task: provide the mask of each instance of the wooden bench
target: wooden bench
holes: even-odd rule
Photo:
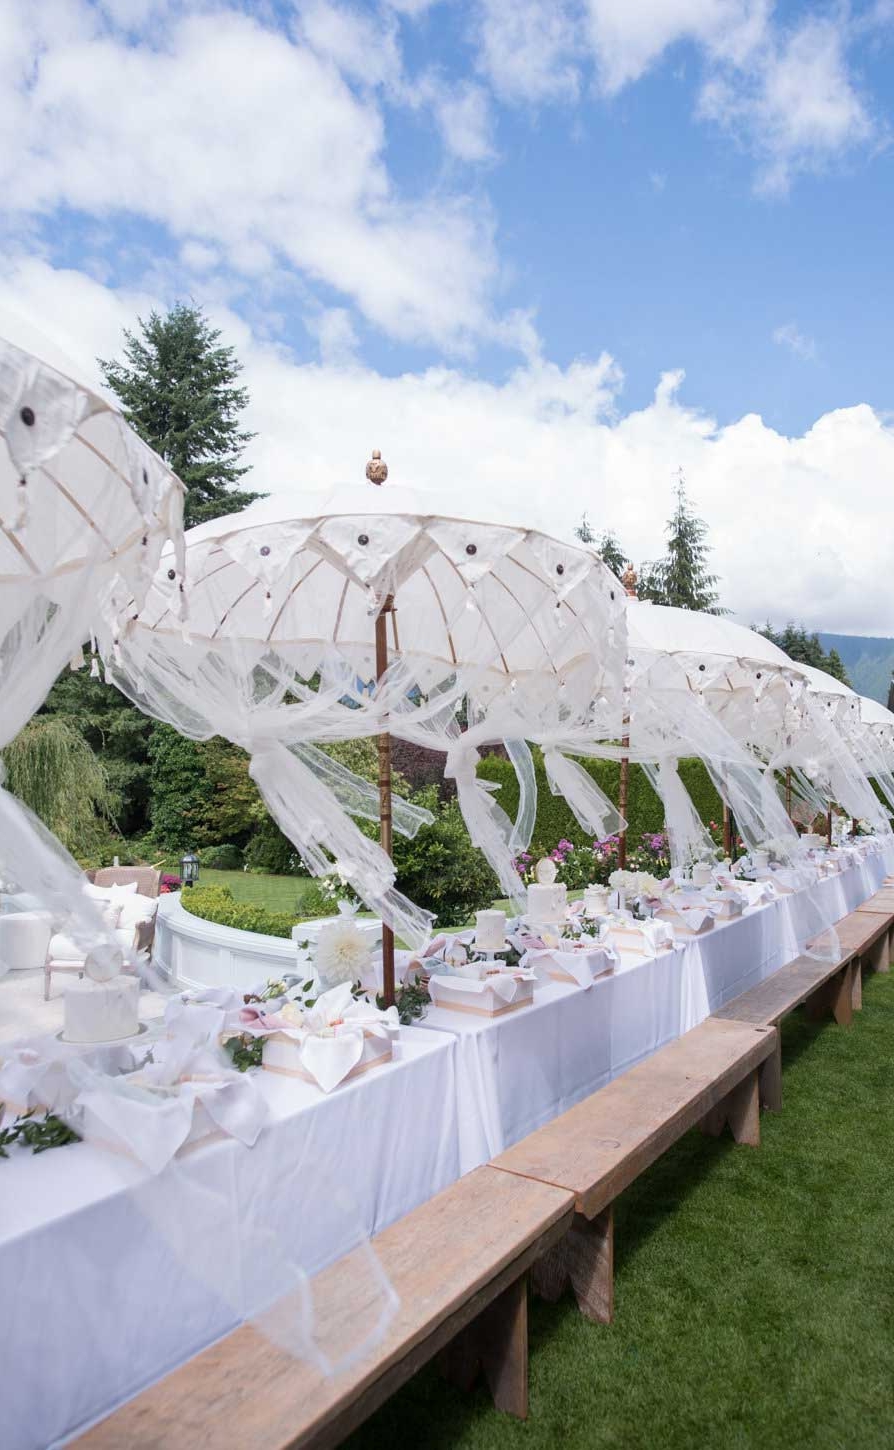
[[[803,1004],[809,1016],[817,1020],[830,1013],[840,1025],[851,1025],[853,1008],[860,1005],[859,994],[855,986],[860,976],[859,961],[851,954],[845,954],[837,964],[800,956],[757,985],[729,1002],[712,1015],[715,1020],[746,1022],[755,1025],[777,1027],[783,1018]],[[781,1043],[777,1033],[774,1053],[762,1065],[759,1076],[761,1106],[774,1111],[781,1111]]]
[[[885,911],[879,911],[864,904],[834,925],[843,954],[848,953],[875,972],[889,972],[891,914]],[[859,984],[861,974],[859,970],[855,972],[855,984]]]
[[[762,1063],[775,1053],[777,1033],[774,1029],[710,1018],[499,1156],[491,1166],[513,1177],[554,1185],[573,1194],[575,1214],[567,1233],[534,1267],[534,1285],[547,1299],[558,1299],[569,1281],[583,1315],[596,1322],[610,1322],[613,1312],[613,1200],[693,1125],[718,1135],[728,1122],[737,1142],[758,1145],[760,1130],[758,1075]]]
[[[376,1237],[372,1244],[400,1302],[381,1342],[357,1364],[331,1379],[285,1351],[256,1327],[244,1325],[123,1406],[76,1441],[87,1450],[233,1450],[284,1450],[288,1447],[334,1447],[430,1359],[443,1350],[442,1369],[455,1381],[468,1387],[481,1366],[497,1407],[524,1418],[527,1412],[527,1272],[532,1263],[569,1229],[574,1213],[573,1194],[544,1183],[522,1180],[487,1166],[474,1171]],[[315,1278],[312,1292],[324,1343],[350,1344],[364,1315],[362,1261],[351,1253]]]

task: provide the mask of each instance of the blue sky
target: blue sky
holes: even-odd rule
[[[866,562],[879,550],[877,516],[894,480],[890,285],[894,0],[774,4],[768,0],[217,0],[7,0],[0,12],[1,303],[27,313],[89,367],[96,352],[114,352],[137,313],[190,296],[207,308],[246,363],[259,483],[276,489],[300,449],[324,478],[340,477],[374,430],[404,467],[433,480],[476,469],[481,487],[552,505],[564,530],[583,512],[620,534],[635,560],[658,552],[673,473],[680,465],[711,528],[727,601],[740,617],[796,614],[823,628],[894,630],[887,586],[865,587]],[[777,542],[797,526],[803,539],[794,563]],[[738,516],[734,501],[748,495],[763,520]]]

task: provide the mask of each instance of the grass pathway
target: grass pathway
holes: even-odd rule
[[[799,1013],[784,1025],[784,1111],[762,1116],[762,1147],[755,1151],[690,1133],[620,1198],[616,1223],[616,1318],[612,1327],[590,1326],[566,1299],[556,1306],[532,1303],[530,1419],[524,1425],[494,1411],[482,1387],[466,1397],[445,1384],[430,1365],[346,1443],[353,1450],[389,1450],[396,1444],[433,1450],[772,1450],[892,1450],[894,1435],[894,974],[865,981],[863,1010],[851,1030],[808,1023]],[[412,1131],[425,1132],[424,1115]]]

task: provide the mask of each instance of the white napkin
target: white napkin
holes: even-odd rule
[[[558,968],[572,977],[578,985],[587,990],[593,985],[594,978],[618,962],[618,954],[609,943],[600,944],[594,940],[580,950],[563,950],[559,948],[528,951],[525,960],[541,963],[548,959],[552,960]]]
[[[203,1046],[196,1047],[184,1037],[178,1040],[162,1039],[153,1044],[153,1062],[146,1062],[136,1073],[115,1076],[98,1072],[84,1059],[74,1059],[66,1065],[77,1093],[64,1117],[88,1142],[126,1152],[156,1174],[170,1161],[196,1128],[200,1137],[216,1128],[252,1147],[266,1121],[267,1107],[252,1076],[223,1068],[216,1053]]]

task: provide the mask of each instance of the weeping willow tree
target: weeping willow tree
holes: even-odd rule
[[[103,764],[80,733],[63,719],[51,716],[33,718],[2,753],[7,787],[33,811],[74,856],[87,856],[107,835],[108,827],[113,824],[114,799]]]

